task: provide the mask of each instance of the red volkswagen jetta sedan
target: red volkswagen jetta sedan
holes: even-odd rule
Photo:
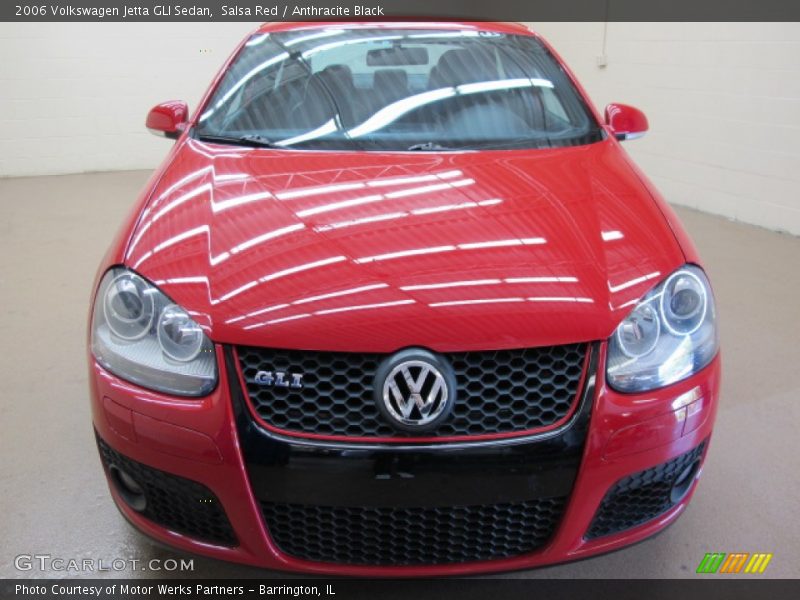
[[[247,38],[226,63],[193,117],[182,101],[160,104],[149,113],[147,127],[177,141],[148,184],[98,270],[90,328],[91,400],[97,442],[113,498],[124,516],[143,533],[186,551],[267,568],[319,573],[392,576],[460,574],[525,568],[591,556],[644,539],[677,519],[694,491],[711,435],[719,390],[720,366],[714,297],[696,251],[672,211],[619,144],[647,130],[645,115],[628,105],[611,104],[602,118],[556,53],[536,34],[516,23],[269,23]]]

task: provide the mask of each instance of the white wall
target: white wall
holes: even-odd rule
[[[800,23],[650,23],[544,23],[533,26],[546,36],[574,69],[599,108],[612,100],[637,105],[648,114],[652,131],[643,139],[627,143],[627,148],[670,201],[800,235],[800,115]],[[143,123],[149,107],[162,100],[180,98],[194,106],[214,73],[243,35],[255,27],[255,23],[98,23],[94,24],[4,23],[0,25],[0,176],[30,175],[155,167],[166,151],[169,143],[146,133]],[[596,59],[605,52],[609,64],[598,69]]]
[[[628,150],[669,201],[770,228],[800,234],[800,23],[563,23],[530,24],[547,38],[572,68],[600,109],[612,101],[632,104],[644,110],[650,121],[651,132],[643,139],[625,143]],[[605,33],[606,68],[597,68],[597,57],[603,55]]]
[[[149,169],[155,167],[167,151],[170,142],[149,134],[143,125],[150,107],[164,100],[185,99],[193,109],[214,75],[242,37],[257,27],[257,23],[109,23],[0,23],[0,176],[31,175],[110,170]]]

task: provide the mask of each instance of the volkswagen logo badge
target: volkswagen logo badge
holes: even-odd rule
[[[444,358],[422,349],[408,349],[395,354],[382,363],[376,374],[375,399],[381,413],[396,428],[410,432],[420,432],[433,429],[449,416],[455,401],[455,379],[451,368]]]

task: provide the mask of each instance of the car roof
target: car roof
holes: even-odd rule
[[[481,31],[522,35],[535,35],[532,30],[520,23],[508,22],[449,21],[345,21],[332,21],[266,22],[257,29],[256,33],[264,33],[295,30],[303,30],[323,28],[334,28],[355,29],[362,28],[395,29],[401,28],[432,29],[451,29],[455,30],[470,29]]]

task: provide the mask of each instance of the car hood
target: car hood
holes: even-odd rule
[[[388,352],[413,345],[448,351],[540,346],[606,338],[644,293],[685,260],[672,231],[618,143],[610,141],[579,147],[544,150],[440,153],[306,152],[243,148],[187,140],[177,149],[131,234],[124,263],[155,283],[176,302],[185,307],[216,342],[314,350]]]

